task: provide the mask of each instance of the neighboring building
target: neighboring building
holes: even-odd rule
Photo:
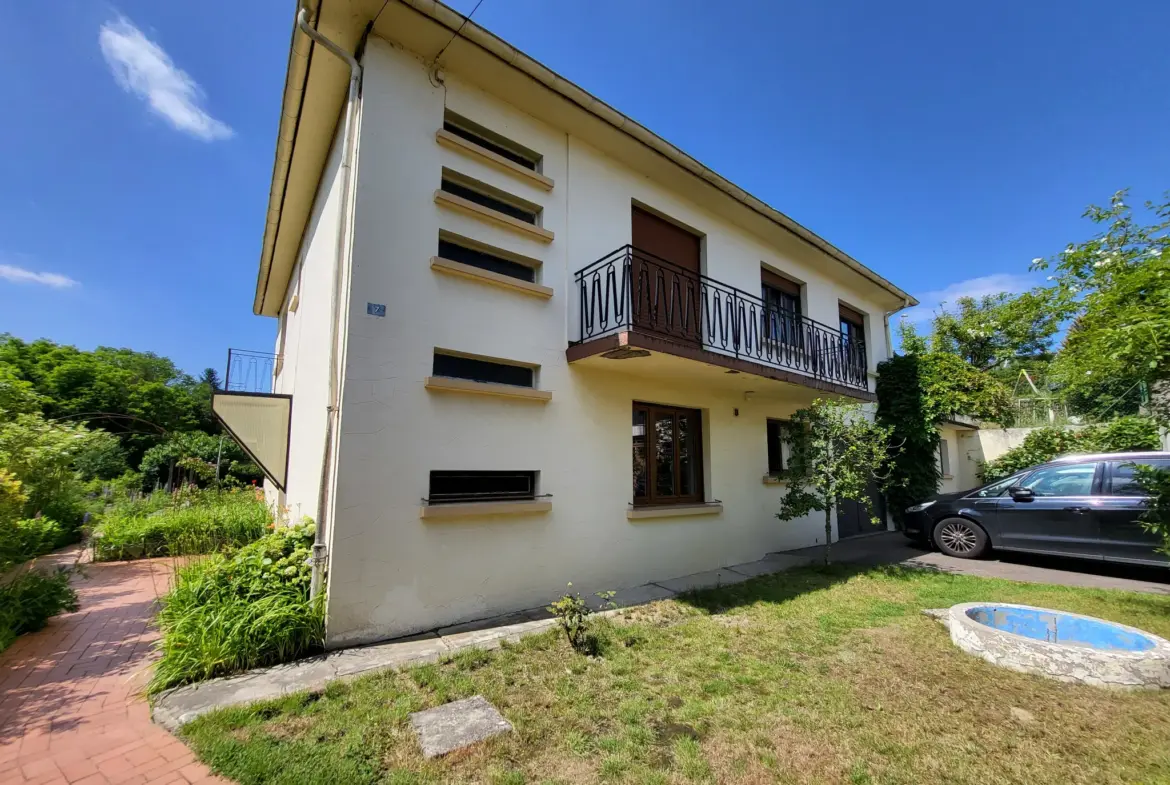
[[[767,552],[816,544],[824,534],[821,518],[780,522],[785,418],[821,395],[873,401],[874,371],[888,351],[888,317],[915,300],[802,226],[741,190],[620,113],[440,4],[422,0],[333,1],[309,4],[307,22],[362,62],[350,171],[343,165],[348,69],[339,58],[295,29],[254,311],[279,319],[273,392],[291,397],[291,433],[257,427],[246,443],[288,441],[287,467],[273,468],[291,515],[319,519],[328,561],[328,642],[331,647],[371,641],[546,603],[572,585],[583,592],[616,589],[761,558]],[[842,537],[873,529],[861,514],[844,510],[837,523]],[[336,431],[327,433],[334,395]]]
[[[972,419],[956,417],[948,420],[939,426],[940,441],[937,461],[941,476],[938,493],[947,493],[977,488],[981,483],[977,474],[984,459],[980,438],[980,424]]]

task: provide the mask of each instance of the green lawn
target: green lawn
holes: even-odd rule
[[[914,571],[838,567],[828,571],[810,568],[626,611],[601,626],[602,656],[589,659],[573,652],[558,631],[536,636],[496,652],[468,651],[442,663],[331,686],[323,694],[294,696],[281,701],[209,715],[184,728],[185,737],[203,761],[240,783],[399,783],[434,782],[533,783],[740,783],[789,782],[916,783],[1170,783],[1170,692],[1123,692],[1067,685],[999,669],[954,649],[943,626],[919,614],[921,609],[977,600],[1023,602],[1101,616],[1170,637],[1170,597],[1035,585]],[[409,727],[408,713],[477,694],[485,695],[514,724],[515,732],[433,762],[422,759]],[[1012,706],[1032,712],[1032,722],[1013,718]]]

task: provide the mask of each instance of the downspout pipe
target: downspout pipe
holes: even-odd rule
[[[907,298],[901,307],[894,310],[885,312],[883,317],[887,359],[893,358],[894,353],[892,346],[892,337],[890,327],[890,317],[895,314],[910,307],[910,303]]]
[[[345,62],[351,70],[343,122],[340,170],[340,190],[336,259],[330,302],[331,321],[328,372],[328,393],[322,467],[319,490],[314,543],[312,547],[310,597],[314,598],[320,593],[328,557],[326,535],[326,523],[331,500],[330,496],[334,446],[339,410],[338,349],[341,310],[345,305],[342,291],[350,278],[352,240],[350,226],[351,198],[353,169],[352,161],[356,147],[353,136],[361,88],[362,68],[355,57],[310,25],[308,8],[301,6],[297,18],[297,27],[315,43]]]

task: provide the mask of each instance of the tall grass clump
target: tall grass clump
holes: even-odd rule
[[[261,539],[229,553],[214,554],[177,570],[173,590],[163,598],[158,621],[162,634],[160,645],[162,656],[155,669],[150,692],[295,659],[323,650],[325,625],[323,594],[315,600],[309,600],[311,569],[308,563],[316,527],[308,518],[301,525],[279,527]]]
[[[94,534],[93,545],[95,562],[169,556],[213,553],[225,548],[242,546],[263,537],[272,522],[272,516],[261,492],[254,489],[185,491],[174,494],[159,492],[137,501],[119,504],[104,515]]]
[[[0,583],[0,651],[4,650],[21,634],[42,629],[50,618],[62,612],[76,610],[78,606],[77,595],[69,584],[69,573],[63,570],[48,574],[35,570],[28,570],[6,576]]]

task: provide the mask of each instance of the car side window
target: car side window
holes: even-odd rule
[[[1018,482],[1024,475],[1015,475],[994,483],[983,488],[974,493],[973,496],[981,498],[998,497],[1004,495],[1009,488],[1018,483]]]
[[[1141,460],[1133,462],[1114,462],[1110,464],[1110,474],[1111,496],[1145,497],[1147,493],[1137,484],[1135,468],[1137,464],[1166,471],[1170,469],[1170,460]]]
[[[1031,489],[1036,497],[1092,496],[1093,483],[1096,467],[1095,463],[1077,464],[1054,466],[1038,470],[1027,477],[1020,486]]]

